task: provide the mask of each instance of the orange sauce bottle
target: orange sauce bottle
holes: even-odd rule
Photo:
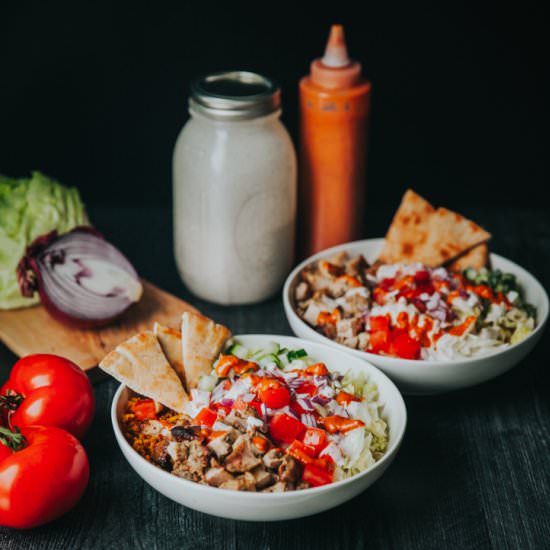
[[[342,25],[333,25],[323,58],[314,60],[311,64],[310,74],[301,79],[299,87],[301,123],[300,134],[301,145],[299,195],[299,243],[301,256],[307,256],[325,248],[362,237],[366,175],[367,129],[370,106],[371,83],[362,77],[360,63],[349,59]]]

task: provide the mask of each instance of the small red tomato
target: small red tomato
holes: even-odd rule
[[[326,431],[316,428],[309,427],[304,434],[302,440],[305,445],[313,449],[315,453],[314,457],[318,455],[327,444],[327,440]]]
[[[304,468],[302,476],[303,481],[307,482],[313,487],[315,487],[331,483],[333,481],[333,477],[332,473],[328,470],[320,467],[314,464],[307,464]]]
[[[287,450],[287,453],[303,464],[313,463],[315,458],[315,451],[313,448],[306,445],[302,442],[298,440],[296,440],[291,443]]]
[[[90,381],[84,372],[72,362],[59,356],[46,354],[33,354],[25,357],[16,362],[12,369],[9,378],[0,391],[0,400],[8,414],[9,426],[22,428],[29,425],[52,426],[64,429],[80,439],[84,436],[92,421],[95,407],[93,391]]]
[[[76,438],[66,431],[55,427],[34,426],[21,428],[21,434],[11,433],[5,428],[0,433],[0,525],[17,528],[32,528],[49,522],[63,515],[75,505],[83,494],[89,479],[89,467],[85,450]],[[8,447],[6,443],[13,445],[14,449]]]
[[[260,392],[259,395],[260,400],[269,408],[276,409],[284,407],[288,405],[290,401],[290,395],[289,391],[286,387],[282,386],[277,388],[268,388]]]
[[[283,413],[279,413],[274,415],[269,422],[269,431],[272,438],[278,443],[291,443],[300,436],[300,434],[304,431],[305,427],[303,423],[291,416]]]
[[[391,354],[404,359],[418,359],[420,356],[421,346],[420,342],[411,337],[406,331],[397,330],[392,333],[390,349]]]
[[[194,419],[197,424],[203,426],[212,427],[216,421],[217,417],[217,413],[208,408],[203,408],[195,417]]]

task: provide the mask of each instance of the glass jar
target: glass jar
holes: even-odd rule
[[[182,130],[176,143],[173,160],[174,223],[175,257],[181,277],[189,289],[200,298],[222,304],[241,304],[258,302],[274,294],[280,287],[293,262],[296,209],[296,156],[290,137],[280,121],[280,89],[270,80],[255,73],[239,72],[216,73],[192,82],[189,109],[191,117]]]

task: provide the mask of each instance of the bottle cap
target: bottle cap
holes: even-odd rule
[[[332,25],[323,58],[314,60],[311,64],[311,78],[313,82],[321,87],[333,89],[341,89],[351,87],[359,82],[361,75],[361,67],[360,63],[349,58],[342,25]]]

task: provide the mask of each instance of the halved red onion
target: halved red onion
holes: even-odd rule
[[[133,303],[138,301],[142,294],[143,288],[135,269],[120,251],[104,239],[100,233],[91,227],[79,227],[60,236],[54,231],[35,240],[27,249],[17,268],[18,280],[23,296],[31,296],[38,291],[43,305],[54,318],[63,323],[80,328],[90,328],[104,325],[120,316]]]

